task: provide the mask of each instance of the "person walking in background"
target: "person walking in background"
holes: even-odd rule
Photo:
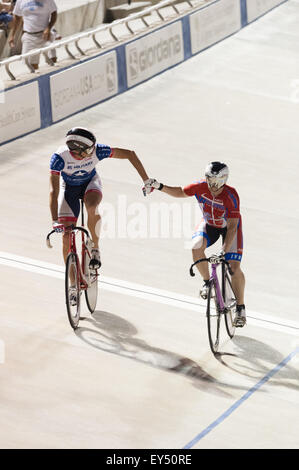
[[[32,50],[44,47],[50,43],[51,39],[51,30],[57,19],[57,7],[54,0],[17,0],[13,12],[13,23],[9,40],[10,47],[15,48],[15,34],[23,18],[22,53],[23,54]],[[37,70],[39,65],[39,54],[30,57],[29,61],[35,70]],[[53,62],[56,62],[56,54],[54,49],[49,55]]]

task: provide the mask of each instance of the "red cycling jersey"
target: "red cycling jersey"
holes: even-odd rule
[[[196,197],[201,208],[206,223],[212,226],[220,228],[226,227],[228,218],[236,218],[241,219],[239,197],[237,192],[234,188],[227,185],[224,185],[222,192],[217,196],[213,196],[209,189],[207,182],[204,179],[199,182],[191,184],[183,188],[186,195]]]

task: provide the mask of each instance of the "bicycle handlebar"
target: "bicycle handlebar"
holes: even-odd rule
[[[51,230],[53,231],[49,232],[46,238],[46,243],[48,247],[48,248],[52,248],[52,246],[50,242],[50,237],[55,231],[56,230]]]
[[[229,264],[229,262],[224,259],[217,256],[217,255],[213,255],[208,258],[203,258],[196,261],[192,264],[189,270],[190,276],[194,278],[195,274],[193,270],[193,267],[197,264],[201,262],[208,262],[212,264],[225,264],[228,268],[230,274],[232,274],[232,270]]]
[[[72,226],[65,227],[63,231],[66,232],[76,230],[83,232],[89,239],[90,237],[89,232],[84,228],[71,225]],[[48,248],[52,248],[52,246],[50,242],[50,237],[54,232],[59,233],[54,230],[54,229],[50,232],[49,232],[46,238],[46,243],[48,247]]]

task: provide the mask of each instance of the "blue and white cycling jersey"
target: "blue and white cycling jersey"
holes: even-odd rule
[[[51,156],[50,169],[52,174],[61,174],[62,177],[66,184],[74,186],[81,185],[91,180],[96,173],[95,166],[102,160],[111,156],[113,152],[109,146],[101,144],[96,144],[95,150],[92,155],[82,159],[78,159],[73,156],[66,145],[58,148],[58,150]]]

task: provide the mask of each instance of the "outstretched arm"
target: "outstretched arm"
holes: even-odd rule
[[[159,190],[173,197],[181,198],[186,197],[190,196],[188,195],[187,195],[182,187],[174,187],[168,186],[158,182],[157,180],[151,180],[148,184],[148,186],[154,189]]]
[[[142,179],[144,181],[148,180],[148,176],[141,162],[135,152],[130,150],[118,148],[114,148],[113,151],[112,158],[124,159],[128,159],[130,162],[134,167]]]
[[[184,197],[188,197],[185,193],[182,187],[173,187],[165,185],[163,185],[161,189],[162,192],[164,192],[169,195],[175,197],[180,198]]]

